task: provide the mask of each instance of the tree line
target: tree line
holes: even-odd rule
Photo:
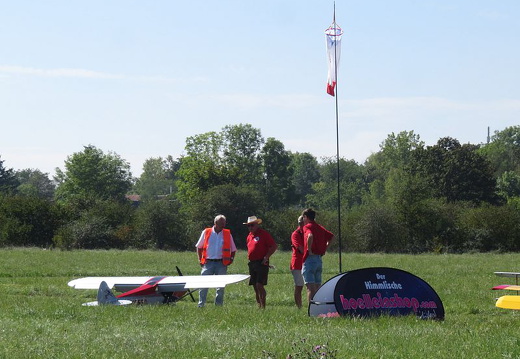
[[[185,154],[175,159],[171,156],[146,159],[140,177],[133,179],[128,162],[113,152],[106,153],[91,144],[66,158],[64,169],[57,169],[54,178],[36,169],[15,170],[6,168],[0,156],[0,246],[35,246],[67,249],[82,248],[148,248],[191,251],[202,229],[211,225],[215,214],[225,214],[239,248],[245,248],[246,227],[241,224],[250,215],[260,216],[282,249],[290,249],[290,235],[303,208],[312,207],[318,212],[318,221],[336,233],[341,225],[343,249],[348,251],[418,253],[425,252],[520,251],[520,125],[495,132],[487,144],[461,144],[457,139],[446,137],[439,139],[435,145],[427,146],[414,131],[393,132],[381,143],[379,151],[369,156],[363,164],[343,158],[317,158],[310,153],[293,153],[286,150],[282,142],[272,137],[265,139],[260,130],[248,124],[228,125],[220,131],[200,134],[186,138]],[[338,189],[340,194],[341,220],[337,219]]]

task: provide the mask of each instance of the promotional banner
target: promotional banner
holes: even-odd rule
[[[433,288],[422,279],[408,272],[393,268],[377,267],[354,270],[340,274],[327,281],[317,292],[309,305],[309,316],[322,317],[357,316],[366,317],[382,315],[400,316],[405,315],[414,315],[421,318],[444,320],[444,308],[441,300]]]

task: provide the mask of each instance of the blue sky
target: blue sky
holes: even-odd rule
[[[332,21],[333,1],[280,0],[114,1],[4,1],[0,0],[0,155],[5,167],[17,169],[36,168],[53,175],[57,166],[63,169],[67,157],[90,143],[106,152],[115,152],[131,164],[133,174],[138,177],[147,158],[171,155],[175,158],[182,156],[186,137],[210,131],[219,131],[226,125],[248,123],[260,129],[264,138],[273,137],[283,142],[289,151],[309,152],[319,157],[336,155],[335,99],[324,92],[327,74],[324,31]],[[463,143],[485,143],[489,125],[491,132],[520,124],[520,21],[520,2],[515,0],[421,0],[399,0],[345,1],[337,0],[336,21],[344,30],[338,85],[340,156],[363,163],[391,132],[414,131],[430,146],[442,137],[451,136]]]

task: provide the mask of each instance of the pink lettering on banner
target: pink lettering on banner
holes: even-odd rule
[[[357,300],[353,298],[352,297],[349,301],[349,305],[353,308],[351,309],[357,309]]]
[[[433,301],[425,301],[420,303],[415,297],[410,298],[406,297],[402,298],[396,293],[391,297],[383,297],[379,292],[373,297],[368,294],[362,294],[361,298],[346,298],[342,295],[340,295],[340,299],[343,310],[370,309],[383,309],[404,308],[411,309],[416,312],[420,309],[436,309],[438,305]]]

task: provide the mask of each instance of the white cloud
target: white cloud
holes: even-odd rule
[[[124,76],[116,74],[112,74],[88,70],[82,69],[61,68],[55,69],[42,69],[29,67],[15,66],[0,66],[0,72],[14,74],[28,75],[32,76],[51,77],[63,77],[86,78],[109,79],[123,79]]]
[[[385,123],[391,122],[395,124],[404,123],[409,123],[413,124],[425,120],[432,120],[441,123],[449,119],[455,119],[460,122],[470,121],[474,122],[480,120],[490,121],[503,120],[507,121],[516,117],[520,114],[520,100],[514,99],[507,99],[480,101],[459,101],[435,97],[412,97],[408,98],[379,98],[345,101],[343,107],[345,111],[341,113],[342,119],[363,123],[368,119],[378,122]]]
[[[130,80],[139,81],[162,82],[176,82],[180,80],[161,76],[132,76],[95,71],[85,69],[65,68],[46,69],[29,67],[17,66],[0,65],[0,76],[7,76],[4,74],[13,74],[30,76],[43,77],[66,78],[102,79],[115,80]],[[196,77],[191,79],[186,79],[183,81],[202,82],[207,82],[207,78],[201,77]]]
[[[490,20],[498,21],[499,20],[504,20],[508,18],[508,15],[502,12],[497,10],[492,10],[486,9],[478,12],[477,15],[478,17]]]
[[[254,109],[266,107],[276,108],[293,109],[309,108],[323,103],[323,99],[318,96],[302,94],[282,95],[265,95],[243,94],[225,94],[223,95],[216,95],[212,96],[213,99],[224,104],[239,107],[245,109]]]

